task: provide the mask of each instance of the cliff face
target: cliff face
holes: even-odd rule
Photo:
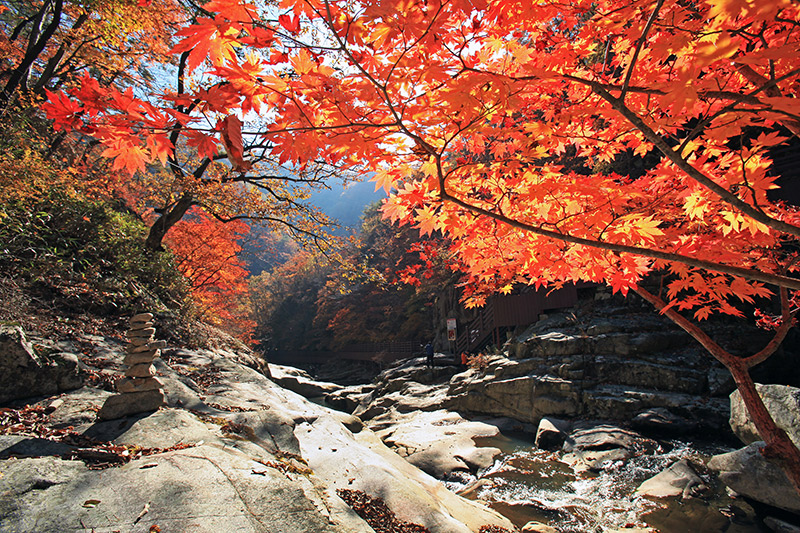
[[[336,494],[341,489],[382,498],[398,520],[420,525],[433,532],[475,532],[486,524],[511,528],[509,521],[479,504],[457,496],[388,449],[359,419],[318,405],[275,384],[262,373],[242,363],[256,363],[251,354],[221,349],[168,349],[155,361],[156,375],[163,384],[168,406],[157,411],[111,421],[99,421],[95,415],[111,392],[90,386],[17,404],[0,412],[0,532],[128,531],[162,531],[367,532],[374,530]],[[93,383],[105,383],[120,375],[124,353],[120,338],[88,337],[74,355],[93,364]],[[42,339],[31,339],[34,344],[47,343]]]

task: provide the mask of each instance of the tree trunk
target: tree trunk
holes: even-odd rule
[[[163,249],[162,243],[163,239],[170,228],[176,224],[194,204],[194,197],[192,193],[186,192],[173,206],[166,209],[161,213],[159,217],[151,227],[145,243],[146,248],[151,251],[158,251]]]
[[[634,291],[693,337],[717,360],[731,372],[748,414],[766,445],[762,452],[764,457],[780,466],[799,495],[800,493],[800,452],[783,429],[777,426],[764,404],[750,375],[747,359],[740,358],[725,350],[698,327],[673,309],[664,310],[666,303],[640,287]],[[792,319],[785,311],[784,321]],[[775,337],[782,337],[781,332]]]
[[[38,80],[33,90],[34,94],[41,94],[59,66],[64,55],[74,39],[74,34],[88,19],[88,14],[84,12],[79,17],[73,25],[72,30],[73,34],[66,37],[57,51],[49,60]]]
[[[11,100],[14,92],[20,87],[25,88],[30,70],[38,57],[42,52],[60,24],[63,5],[63,0],[54,0],[53,12],[52,19],[40,37],[36,32],[32,32],[26,51],[25,55],[18,66],[11,74],[4,89],[0,93],[0,107],[6,107]],[[50,6],[50,2],[46,2],[41,8],[42,20]]]
[[[780,465],[794,486],[796,491],[800,494],[800,452],[783,429],[777,426],[760,397],[747,367],[736,360],[723,363],[731,373],[750,417],[766,446],[762,451],[764,457]]]

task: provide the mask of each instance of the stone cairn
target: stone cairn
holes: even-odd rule
[[[166,346],[165,341],[154,341],[155,330],[152,320],[154,316],[150,313],[141,313],[132,317],[129,322],[130,328],[127,334],[129,343],[123,363],[127,366],[124,377],[115,383],[118,393],[109,397],[98,413],[98,418],[106,420],[116,419],[133,414],[154,411],[165,404],[163,384],[155,375],[153,360],[160,355],[160,350]]]

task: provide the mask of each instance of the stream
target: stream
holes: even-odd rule
[[[690,459],[695,464],[702,464],[712,455],[730,450],[721,445],[665,441],[653,453],[641,454],[625,461],[610,462],[600,473],[576,474],[570,466],[559,459],[559,454],[538,449],[531,444],[529,437],[501,435],[497,437],[480,439],[480,445],[500,448],[502,452],[493,465],[474,476],[468,475],[445,482],[450,489],[458,491],[477,481],[480,487],[465,496],[483,501],[521,527],[531,520],[547,524],[564,533],[601,533],[626,528],[650,528],[662,533],[749,533],[770,531],[759,524],[748,504],[730,498],[722,487],[702,472],[698,472],[710,488],[702,497],[683,500],[676,498],[653,500],[635,495],[636,488],[645,480],[657,474],[679,459]]]

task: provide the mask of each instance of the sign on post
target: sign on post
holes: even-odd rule
[[[457,324],[455,318],[447,318],[447,325],[448,341],[456,341],[456,336]]]

